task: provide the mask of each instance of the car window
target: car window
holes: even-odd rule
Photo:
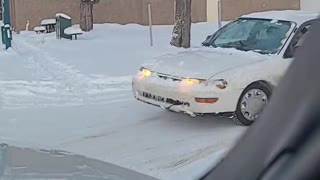
[[[303,31],[300,32],[300,36],[298,42],[294,45],[297,47],[299,47],[304,43],[305,39],[309,33],[309,30],[310,26],[308,26],[304,28]]]
[[[300,47],[301,47],[309,33],[309,30],[312,24],[308,24],[310,25],[303,26],[297,30],[294,37],[293,38],[286,52],[285,57],[286,58],[291,58],[295,55],[299,48]]]
[[[248,51],[254,51],[259,52],[265,54],[272,54],[277,53],[282,46],[284,41],[288,37],[289,31],[291,28],[292,22],[284,21],[278,21],[266,19],[240,19],[231,23],[220,30],[216,35],[211,45],[215,47],[230,48],[235,48],[239,50]]]
[[[215,43],[218,44],[222,44],[226,43],[230,41],[230,39],[233,39],[234,41],[245,40],[249,37],[250,33],[249,33],[251,28],[252,29],[255,24],[256,23],[252,21],[243,20],[239,21],[238,21],[235,23],[230,24],[229,28],[228,28],[223,32],[220,37],[216,39]],[[245,23],[243,22],[247,22],[245,26],[241,25],[241,23]]]

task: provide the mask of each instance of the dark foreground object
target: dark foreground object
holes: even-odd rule
[[[0,180],[16,180],[20,179],[27,180],[25,179],[40,180],[47,179],[80,180],[152,180],[156,180],[156,179],[124,168],[100,161],[91,159],[81,156],[62,151],[51,151],[35,149],[21,148],[13,147],[4,145],[0,145]]]

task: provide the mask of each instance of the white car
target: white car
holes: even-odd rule
[[[156,58],[152,61],[143,65],[140,69],[138,73],[133,79],[132,85],[135,98],[140,101],[161,107],[165,109],[177,112],[184,112],[193,116],[201,114],[212,113],[235,112],[235,121],[243,125],[250,125],[256,120],[271,97],[273,87],[277,84],[284,73],[292,61],[297,48],[307,33],[311,25],[318,21],[319,13],[296,11],[272,11],[255,13],[243,16],[236,20],[229,23],[207,38],[203,44],[205,47],[187,50],[179,53],[166,55]]]

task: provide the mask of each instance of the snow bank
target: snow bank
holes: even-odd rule
[[[55,24],[56,23],[56,19],[45,19],[41,21],[41,25]]]
[[[63,13],[58,13],[57,12],[56,17],[62,17],[70,20],[73,19],[69,16]]]
[[[64,33],[68,35],[75,34],[82,34],[83,32],[80,28],[76,26],[71,26],[73,27],[66,28],[64,31]]]

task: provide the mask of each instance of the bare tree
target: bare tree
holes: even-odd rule
[[[173,46],[186,48],[190,48],[191,20],[191,0],[176,0],[176,7],[175,22],[173,32],[172,39],[170,43]]]
[[[80,0],[80,28],[84,31],[89,31],[93,29],[93,5],[99,3],[100,0]]]

